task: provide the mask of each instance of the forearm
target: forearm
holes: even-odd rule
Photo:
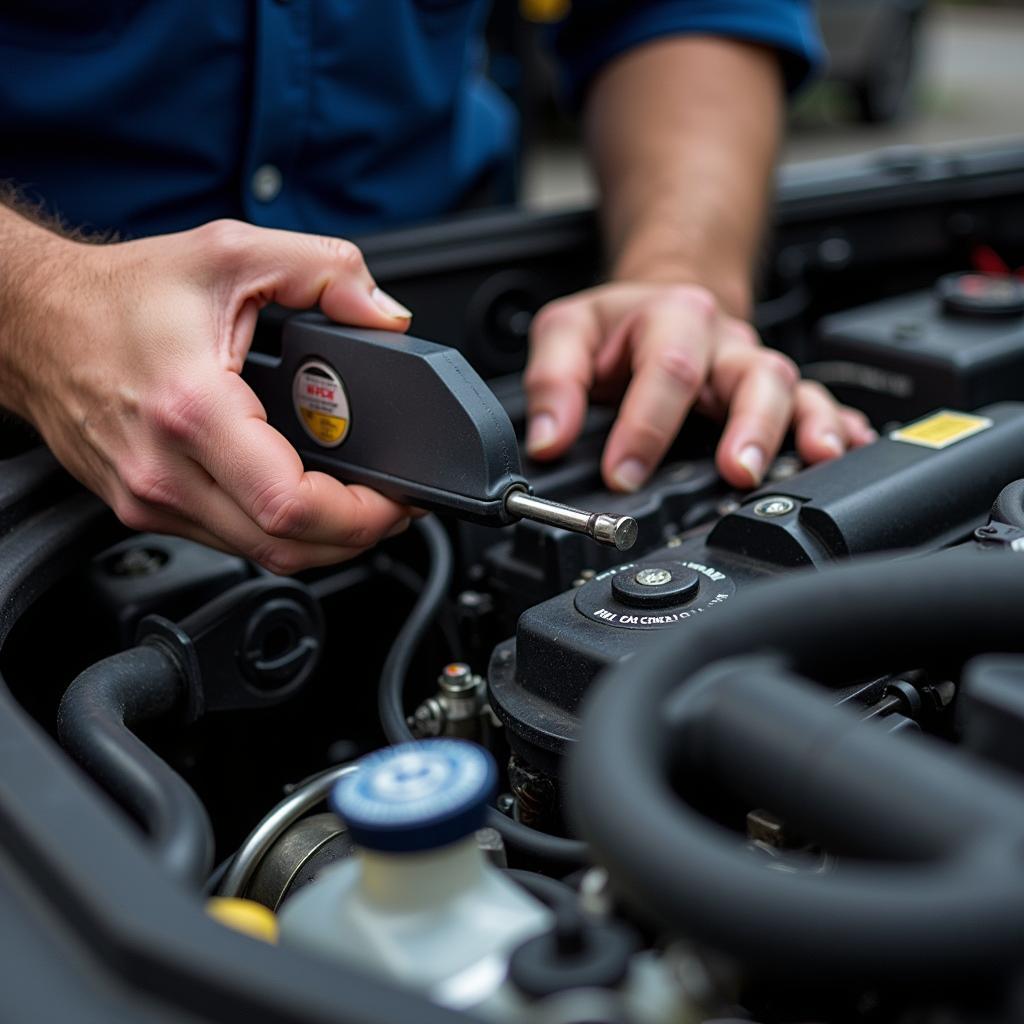
[[[34,351],[40,325],[48,320],[56,303],[62,304],[73,285],[66,277],[69,267],[68,250],[76,244],[47,228],[5,201],[0,201],[0,407],[25,418],[30,418],[28,400],[33,378],[39,368],[40,354]]]
[[[700,283],[710,288],[728,311],[744,317],[750,313],[752,268],[759,246],[782,125],[783,97],[781,77],[775,56],[769,50],[738,42],[697,36],[667,38],[632,49],[605,68],[591,88],[585,113],[586,136],[598,177],[612,277],[619,280]]]

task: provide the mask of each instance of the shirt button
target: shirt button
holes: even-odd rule
[[[270,202],[276,198],[280,192],[283,184],[282,174],[277,166],[270,164],[265,164],[256,169],[251,180],[251,188],[255,199],[261,202]]]

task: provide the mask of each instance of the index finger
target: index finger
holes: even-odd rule
[[[681,299],[665,298],[650,305],[631,325],[634,375],[627,389],[605,448],[602,464],[603,476],[615,490],[633,491],[643,484],[670,447],[698,396],[707,376],[716,321],[715,312],[707,307]]]
[[[254,523],[270,536],[348,547],[367,547],[377,542],[411,513],[409,509],[364,486],[345,484],[323,473],[305,471],[299,455],[285,437],[267,423],[265,411],[256,396],[240,377],[228,370],[220,370],[212,402],[205,392],[180,402],[176,410],[161,417],[167,431],[184,449],[185,453],[201,465]]]
[[[595,312],[587,302],[557,301],[539,311],[531,326],[530,351],[524,379],[528,410],[527,450],[532,457],[551,458],[562,454],[580,433],[586,412],[587,397],[593,378],[594,355],[601,341],[600,326]]]

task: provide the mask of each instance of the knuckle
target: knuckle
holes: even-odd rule
[[[556,299],[546,304],[534,315],[531,325],[533,331],[539,333],[573,328],[578,323],[578,315],[575,305],[568,299]]]
[[[189,443],[196,439],[208,425],[212,407],[207,390],[192,383],[187,383],[174,387],[168,388],[166,396],[156,402],[153,409],[152,417],[153,423],[159,435],[170,441]]]
[[[296,548],[291,545],[273,541],[260,545],[252,551],[250,557],[255,561],[273,574],[283,576],[290,576],[305,568],[305,563]]]
[[[112,508],[119,521],[128,529],[139,532],[144,532],[153,528],[154,522],[152,514],[144,505],[130,497],[123,497],[112,502]]]
[[[708,288],[695,284],[678,284],[667,286],[662,300],[670,304],[683,307],[689,311],[694,312],[707,321],[713,320],[719,310],[719,304],[715,295]]]
[[[687,393],[695,392],[704,382],[705,375],[702,368],[695,359],[691,350],[681,345],[669,345],[661,347],[654,355],[652,361],[657,373],[670,380]]]
[[[346,530],[344,541],[346,546],[361,549],[372,547],[381,539],[380,534],[363,523],[356,523]]]
[[[792,359],[775,349],[765,348],[759,351],[758,360],[761,367],[775,374],[790,388],[794,387],[800,378],[799,371]]]
[[[730,342],[747,347],[760,347],[761,343],[760,338],[755,328],[747,321],[735,318],[729,318],[726,329],[727,335]]]
[[[232,257],[249,244],[253,228],[244,222],[228,218],[222,218],[209,222],[196,230],[201,239],[205,250],[213,256]]]
[[[365,268],[365,260],[361,249],[355,244],[347,239],[337,238],[327,238],[326,242],[331,253],[332,259],[336,261],[346,273],[353,274],[361,273]]]
[[[178,486],[173,477],[155,466],[140,465],[127,467],[122,473],[122,482],[128,493],[134,501],[143,505],[161,508],[174,509],[178,506]]]
[[[255,499],[254,506],[255,520],[262,530],[270,536],[280,538],[292,538],[300,535],[309,527],[312,517],[309,501],[278,484],[271,484]]]

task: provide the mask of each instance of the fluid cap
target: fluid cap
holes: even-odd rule
[[[422,851],[447,845],[472,834],[484,824],[488,804],[496,789],[497,773],[494,760],[486,750],[470,742],[451,739],[431,739],[384,748],[358,761],[360,770],[340,780],[332,792],[329,804],[348,826],[354,843],[367,849],[390,852]]]

